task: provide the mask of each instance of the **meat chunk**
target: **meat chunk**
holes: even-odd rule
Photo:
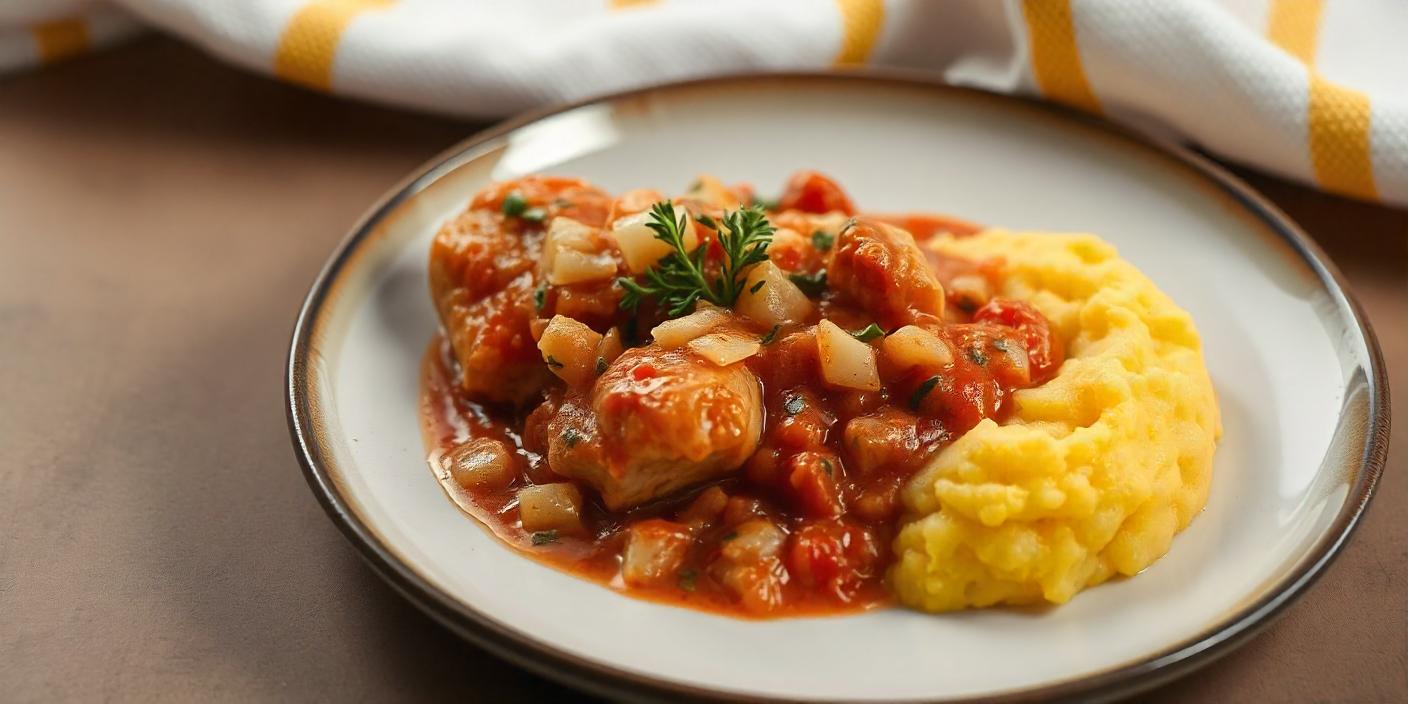
[[[535,270],[542,251],[543,224],[558,215],[599,226],[610,203],[608,195],[574,178],[530,177],[494,185],[476,195],[467,210],[444,224],[432,243],[429,265],[431,293],[461,371],[461,386],[472,396],[485,400],[518,403],[530,398],[548,380],[548,373],[537,350],[528,324],[537,316],[535,293],[540,276]]]
[[[759,445],[763,419],[761,383],[742,363],[719,368],[684,349],[667,350],[655,345],[627,350],[596,382],[589,396],[568,396],[550,425],[547,438],[549,463],[555,473],[581,480],[597,489],[607,507],[616,511],[663,497],[685,487],[738,470]]]
[[[880,222],[861,220],[842,230],[838,237],[828,272],[829,286],[848,295],[873,315],[882,326],[889,329],[912,323],[922,314],[941,317],[944,309],[944,292],[925,255],[908,232]]]

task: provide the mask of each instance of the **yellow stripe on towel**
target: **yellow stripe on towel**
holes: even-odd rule
[[[879,37],[884,21],[884,4],[882,0],[837,0],[842,22],[842,39],[840,48],[833,62],[836,66],[863,64],[867,61]]]
[[[385,8],[393,4],[396,0],[312,0],[295,12],[281,35],[274,57],[274,73],[286,80],[324,91],[330,89],[333,63],[342,35],[355,17],[367,11]]]
[[[1323,9],[1323,0],[1273,0],[1268,10],[1267,36],[1275,44],[1308,65],[1313,64],[1318,36],[1318,28]]]
[[[53,63],[86,52],[91,44],[87,25],[82,19],[70,18],[43,23],[33,27],[31,31],[36,43],[40,60],[44,63]]]
[[[1310,76],[1308,113],[1309,151],[1317,182],[1327,190],[1366,199],[1378,199],[1378,194],[1373,173],[1370,139],[1371,109],[1369,98],[1364,93],[1335,84],[1312,72]]]
[[[1032,70],[1038,86],[1048,98],[1094,113],[1101,113],[1100,105],[1087,80],[1080,57],[1070,0],[1023,0],[1023,10],[1029,42]]]
[[[1310,158],[1316,181],[1324,189],[1365,199],[1377,199],[1378,195],[1373,170],[1370,136],[1372,113],[1368,96],[1361,92],[1335,84],[1317,73],[1314,68],[1320,22],[1323,14],[1323,0],[1273,0],[1268,11],[1267,36],[1273,43],[1306,64],[1308,72],[1307,139]]]

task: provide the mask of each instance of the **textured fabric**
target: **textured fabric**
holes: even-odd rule
[[[13,0],[0,7],[0,72],[62,60],[118,40],[147,25],[184,37],[225,60],[319,90],[420,109],[482,118],[502,116],[543,104],[674,79],[753,70],[811,69],[865,65],[919,68],[953,83],[1045,98],[1191,143],[1228,158],[1356,198],[1408,205],[1408,40],[1408,2],[1401,0],[382,0]]]

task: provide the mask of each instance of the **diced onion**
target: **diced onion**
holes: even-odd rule
[[[946,342],[933,332],[913,325],[906,325],[894,331],[881,342],[881,351],[887,362],[897,370],[906,370],[916,367],[936,370],[953,363],[952,351]]]
[[[561,249],[556,253],[549,278],[550,282],[555,285],[564,285],[592,281],[598,281],[613,278],[617,272],[617,263],[610,253],[587,253],[569,249]]]
[[[604,371],[604,367],[614,362],[624,352],[624,345],[618,328],[612,327],[603,337],[597,349],[597,359],[594,363],[596,372]]]
[[[672,349],[683,345],[711,331],[728,320],[728,313],[716,307],[710,306],[700,306],[696,311],[688,315],[663,322],[652,329],[651,334],[655,341],[663,348]]]
[[[742,291],[735,305],[735,311],[765,326],[770,326],[804,322],[813,313],[814,305],[800,289],[788,279],[787,273],[768,260],[750,269]]]
[[[538,347],[551,372],[573,386],[580,386],[595,379],[595,361],[603,336],[577,320],[556,314],[549,322],[538,342]]]
[[[513,478],[512,460],[506,447],[502,441],[486,438],[475,438],[450,450],[444,458],[451,475],[458,484],[466,489],[476,487],[505,487]]]
[[[755,355],[762,347],[756,336],[747,337],[726,333],[710,333],[694,339],[688,343],[689,349],[718,366],[725,367]]]
[[[579,489],[573,484],[564,482],[531,486],[520,489],[517,495],[521,522],[524,530],[535,532],[553,530],[565,533],[582,533],[581,513],[582,497]]]
[[[642,274],[662,258],[673,251],[671,245],[656,238],[654,231],[647,226],[651,219],[651,211],[646,211],[618,219],[612,224],[611,233],[615,239],[629,270],[634,274]],[[684,221],[683,240],[686,251],[692,252],[698,245],[698,239],[690,215],[682,208],[675,208],[676,218]]]
[[[822,320],[817,329],[817,343],[822,376],[827,383],[838,387],[875,392],[881,388],[874,348],[856,339],[844,330],[828,320]]]
[[[589,253],[596,253],[600,251],[600,245],[592,238],[593,228],[573,219],[559,216],[554,218],[549,224],[546,232],[540,264],[545,272],[554,272],[556,256],[560,251],[568,250]]]
[[[692,535],[686,526],[670,521],[659,519],[649,519],[632,524],[627,531],[628,536],[622,559],[621,574],[626,584],[635,587],[674,584],[675,577],[693,541]]]

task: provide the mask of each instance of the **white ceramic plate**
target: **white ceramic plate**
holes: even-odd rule
[[[1388,426],[1387,397],[1378,349],[1360,314],[1317,249],[1275,209],[1229,175],[1188,152],[1151,145],[1093,121],[1030,103],[895,78],[773,76],[696,82],[640,91],[572,106],[496,128],[450,151],[386,198],[355,228],[314,285],[295,329],[287,380],[291,431],[312,488],[333,518],[376,568],[411,599],[460,633],[537,671],[600,692],[630,696],[802,700],[946,700],[1129,693],[1193,668],[1245,639],[1309,585],[1348,537],[1382,469]],[[931,616],[894,607],[847,617],[744,621],[635,600],[523,558],[501,545],[448,501],[428,469],[417,423],[417,374],[422,353],[437,324],[425,281],[428,246],[438,225],[488,182],[538,172],[582,176],[611,191],[649,186],[673,193],[703,171],[770,190],[797,168],[815,168],[836,176],[866,209],[935,211],[1016,229],[1090,231],[1106,238],[1195,316],[1226,422],[1209,503],[1167,556],[1141,575],[1088,590],[1060,608],[1042,611],[990,610]]]

